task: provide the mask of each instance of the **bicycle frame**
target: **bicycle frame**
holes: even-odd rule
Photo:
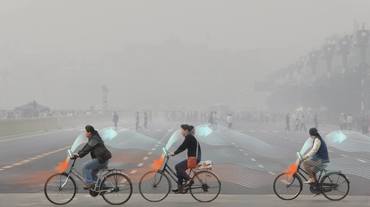
[[[164,164],[161,170],[158,170],[160,171],[158,172],[165,173],[175,182],[177,182],[177,173],[168,165],[169,157],[168,155],[165,155],[165,159]],[[162,177],[162,175],[160,179],[161,181]]]
[[[177,182],[177,173],[168,165],[169,157],[166,153],[165,158],[164,164],[161,170],[159,170],[159,171],[161,175],[160,179],[157,181],[160,182],[164,173],[168,175],[169,175],[170,179],[172,179],[176,184]],[[193,176],[191,176],[192,172],[195,172],[191,168],[189,172],[190,179],[195,179],[193,178],[197,175],[194,173],[193,174]],[[199,182],[203,184],[203,180],[198,177],[196,178],[200,181]],[[201,187],[196,187],[199,188],[203,188]],[[189,185],[188,187],[190,187]]]
[[[61,187],[63,188],[65,184],[66,184],[70,176],[73,175],[80,181],[84,184],[86,184],[86,183],[82,175],[77,171],[76,171],[74,167],[76,162],[76,159],[73,159],[73,161],[68,171],[66,171],[67,177],[66,181],[65,181]],[[97,179],[96,184],[93,190],[91,191],[100,192],[100,186],[102,178],[104,177],[113,170],[108,170],[108,171],[104,173],[99,176],[98,177],[98,181]]]
[[[309,173],[302,168],[301,169],[301,165],[299,165],[296,173],[298,175],[306,181],[308,181],[308,177]],[[317,182],[319,182],[322,177],[327,171],[326,169],[321,169],[319,172],[319,176],[317,178]]]

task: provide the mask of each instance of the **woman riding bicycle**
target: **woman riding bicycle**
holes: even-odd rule
[[[322,138],[318,132],[319,131],[315,128],[311,128],[309,131],[310,138],[313,139],[313,145],[311,149],[303,156],[302,163],[304,170],[308,173],[309,177],[308,181],[304,183],[310,184],[315,183],[317,182],[316,173],[325,163],[329,163],[329,158],[327,146],[325,142]]]
[[[188,166],[196,164],[195,165],[199,163],[201,159],[201,148],[198,141],[196,139],[194,135],[194,127],[189,125],[181,125],[181,133],[182,135],[185,139],[175,152],[170,155],[174,156],[186,150],[187,150],[187,153],[188,159],[182,161],[178,163],[175,167],[178,180],[177,185],[178,183],[178,189],[174,190],[175,193],[184,193],[184,181],[188,182],[190,178],[186,170],[190,168],[194,168],[194,166]]]
[[[81,158],[90,153],[92,159],[85,164],[83,168],[83,174],[85,181],[86,186],[83,188],[87,190],[94,187],[95,183],[97,180],[97,173],[102,169],[106,168],[108,164],[108,160],[112,157],[111,152],[106,148],[102,139],[97,131],[90,125],[85,126],[85,134],[88,139],[88,143],[76,154],[74,158],[80,157]]]

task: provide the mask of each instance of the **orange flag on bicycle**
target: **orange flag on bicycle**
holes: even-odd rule
[[[297,172],[298,168],[297,164],[296,163],[292,163],[294,164],[291,164],[285,172],[286,173],[287,173],[289,177],[291,177]]]
[[[161,159],[154,160],[151,166],[153,170],[158,171],[160,169],[161,169],[162,166],[164,162],[164,157],[163,155],[159,158]]]
[[[67,170],[69,162],[69,160],[67,157],[66,159],[58,163],[56,167],[55,168],[56,171],[60,173],[65,172]]]

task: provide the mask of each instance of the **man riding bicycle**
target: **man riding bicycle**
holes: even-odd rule
[[[190,169],[195,168],[198,163],[200,162],[201,158],[201,148],[198,141],[196,139],[194,135],[194,127],[189,125],[181,125],[181,133],[182,135],[185,139],[175,152],[170,155],[174,156],[186,150],[187,150],[187,159],[180,162],[175,166],[177,176],[178,180],[177,185],[178,183],[178,189],[174,190],[172,190],[176,193],[184,193],[184,181],[187,182],[191,179],[186,171],[188,169]],[[192,185],[189,182],[188,185]]]
[[[329,163],[329,158],[327,146],[325,142],[322,138],[318,132],[319,131],[315,128],[311,128],[309,131],[310,138],[313,139],[313,145],[311,149],[302,157],[302,163],[304,170],[308,173],[309,177],[309,179],[304,183],[310,184],[317,183],[316,172],[321,168],[322,168],[325,163]],[[299,162],[298,159],[297,162]]]
[[[83,171],[83,175],[85,180],[86,186],[83,188],[87,190],[93,188],[97,179],[97,173],[102,169],[106,168],[108,165],[108,161],[112,156],[111,152],[105,147],[104,142],[97,131],[90,125],[85,126],[85,134],[88,139],[87,143],[74,157],[75,159],[79,157],[81,158],[90,153],[92,160],[91,160],[84,164]]]

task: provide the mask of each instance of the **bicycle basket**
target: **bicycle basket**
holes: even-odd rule
[[[198,167],[197,165],[197,169],[204,170],[204,169],[208,170],[212,170],[213,166],[213,162],[210,160],[205,160],[207,161],[203,161],[199,162]]]

